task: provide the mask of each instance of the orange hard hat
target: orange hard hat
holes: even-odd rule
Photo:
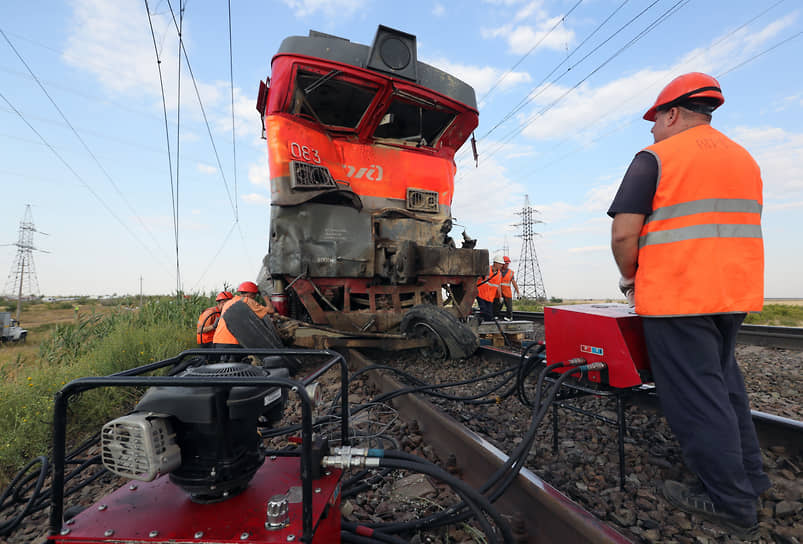
[[[713,99],[711,106],[705,113],[710,113],[723,104],[724,100],[719,83],[715,78],[707,74],[699,72],[692,72],[677,77],[664,87],[658,96],[653,106],[644,114],[643,119],[650,121],[655,121],[657,111],[677,106],[685,106],[690,100],[702,98]]]
[[[253,282],[249,281],[245,281],[238,286],[238,292],[247,293],[251,293],[258,294],[258,289],[257,285]]]
[[[503,259],[505,263],[510,263],[511,261],[511,260],[508,256],[504,256]]]
[[[222,291],[217,295],[215,300],[218,302],[231,299],[233,297],[232,293],[231,293],[227,291]]]

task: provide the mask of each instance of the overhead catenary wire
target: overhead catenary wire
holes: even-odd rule
[[[504,80],[514,70],[531,54],[535,51],[542,42],[559,26],[564,23],[566,18],[581,4],[583,0],[578,0],[544,35],[509,69],[503,73],[491,87],[478,101],[479,104],[484,101]],[[626,2],[630,0],[625,0]]]
[[[485,158],[491,157],[503,149],[505,144],[532,124],[563,100],[583,83],[589,79],[626,50],[630,48],[642,38],[651,32],[670,17],[688,4],[691,0],[679,0],[660,15],[634,37],[626,43],[601,63],[555,99],[519,124],[519,126],[507,135]]]
[[[119,216],[105,201],[63,157],[25,117],[8,99],[1,91],[0,97],[35,134],[40,140],[59,160],[73,175],[83,187],[87,189],[90,193],[128,233],[131,237],[145,249],[160,265],[165,266],[157,255],[153,253],[152,249],[143,242]]]
[[[166,101],[163,76],[161,69],[161,62],[150,10],[148,0],[144,0],[156,56],[162,100],[166,140],[169,169],[172,208],[172,213],[174,225],[174,233],[176,233],[175,245],[176,249],[176,281],[178,287],[180,280],[178,275],[179,265],[179,258],[177,232],[178,219],[176,215],[176,201],[173,174],[172,160]]]
[[[631,118],[581,145],[576,147],[562,154],[547,162],[540,162],[537,166],[529,165],[525,168],[529,175],[546,169],[575,154],[589,144],[594,144],[622,130],[640,120],[640,118]],[[729,32],[715,40],[709,47],[689,58],[689,62],[704,54],[704,52],[717,46],[764,15],[768,12],[787,0],[779,0],[770,6],[762,10]],[[588,122],[582,130],[558,142],[551,150],[555,150],[567,142],[575,139],[578,134],[584,134],[613,114],[621,110],[623,105],[633,100],[635,95],[623,100],[607,112]],[[775,44],[715,76],[718,80],[727,74],[736,70],[782,45],[803,35],[802,31]]]
[[[83,138],[79,132],[71,122],[28,63],[14,45],[4,30],[0,27],[0,33],[19,60],[59,114],[62,119],[101,171],[142,227],[152,238],[158,249],[162,250],[159,242],[144,222],[141,216],[135,209],[120,189],[118,185]]]
[[[190,74],[195,92],[210,141],[218,166],[221,176],[235,219],[237,219],[237,211],[231,193],[214,139],[209,122],[198,87],[196,79],[192,70],[188,54],[182,40],[179,40],[180,48],[183,54],[187,69]],[[177,31],[180,35],[180,30],[170,0],[167,0],[173,23]]]

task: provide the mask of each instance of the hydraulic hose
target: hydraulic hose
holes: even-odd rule
[[[487,514],[501,532],[502,540],[505,544],[513,544],[512,532],[509,526],[485,496],[461,480],[435,465],[399,459],[379,458],[379,466],[384,467],[402,469],[423,473],[438,479],[449,485],[460,495],[476,517],[486,535],[496,541],[494,534],[483,513]]]
[[[19,471],[6,490],[0,497],[0,506],[4,505],[9,496],[14,493],[17,485],[26,473],[37,463],[41,464],[38,477],[33,491],[25,506],[20,513],[11,519],[0,522],[0,535],[7,536],[11,534],[30,511],[38,497],[46,476],[49,471],[49,464],[48,459],[44,456],[40,456],[30,461],[24,468]]]

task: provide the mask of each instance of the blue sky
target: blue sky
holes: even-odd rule
[[[379,23],[417,35],[419,59],[459,76],[475,88],[480,105],[479,168],[475,168],[467,146],[458,153],[453,235],[459,238],[463,227],[491,252],[508,246],[515,271],[521,243],[516,225],[526,195],[539,213],[535,246],[547,295],[568,298],[618,297],[618,274],[609,250],[610,219],[604,214],[634,153],[652,143],[651,124],[640,118],[669,79],[689,71],[705,71],[719,78],[727,102],[714,115],[713,125],[744,145],[759,160],[765,185],[764,227],[767,297],[803,297],[803,219],[803,7],[800,0],[479,0],[469,2],[349,0],[231,0],[232,62],[230,69],[227,1],[186,1],[182,32],[195,84],[183,59],[178,106],[178,41],[167,0],[148,0],[167,98],[163,106],[154,46],[144,0],[33,0],[6,5],[0,25],[0,178],[0,243],[15,243],[26,204],[31,204],[36,227],[49,235],[37,235],[35,261],[40,290],[44,295],[139,293],[140,281],[146,294],[175,292],[177,284],[173,201],[177,202],[180,285],[186,291],[209,291],[255,278],[267,248],[269,193],[265,148],[255,104],[259,81],[269,75],[271,58],[283,38],[315,29],[370,45]],[[10,271],[16,248],[0,246],[0,275]],[[171,156],[167,152],[163,108],[167,109]]]

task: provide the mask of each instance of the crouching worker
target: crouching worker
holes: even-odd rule
[[[238,285],[238,295],[227,301],[223,307],[213,339],[215,348],[231,348],[246,347],[250,348],[277,347],[270,339],[271,331],[275,336],[275,330],[263,318],[276,312],[269,301],[264,306],[255,300],[259,290],[254,282],[246,281]]]
[[[221,312],[225,302],[233,298],[232,292],[224,291],[218,294],[216,298],[216,304],[208,308],[202,312],[199,318],[196,331],[197,333],[197,343],[200,348],[212,348],[214,335]]]

